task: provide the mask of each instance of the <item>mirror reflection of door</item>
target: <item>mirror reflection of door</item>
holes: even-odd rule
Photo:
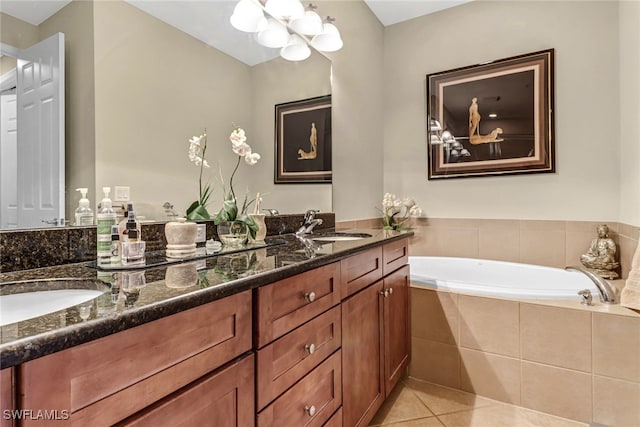
[[[0,137],[0,228],[26,228],[64,225],[64,40],[64,34],[59,33],[26,49],[17,49],[2,45],[3,54],[9,53],[16,57],[16,68],[2,75]]]

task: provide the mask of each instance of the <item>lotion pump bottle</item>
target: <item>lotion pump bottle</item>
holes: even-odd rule
[[[97,253],[98,263],[110,264],[111,256],[111,234],[112,226],[116,225],[117,216],[112,207],[112,202],[109,197],[110,187],[103,187],[104,197],[101,202],[101,206],[96,216],[97,240]]]
[[[93,212],[90,207],[90,203],[87,197],[88,188],[79,188],[75,190],[80,192],[82,196],[79,202],[79,205],[75,212],[75,225],[78,226],[93,225],[94,220],[94,216]]]

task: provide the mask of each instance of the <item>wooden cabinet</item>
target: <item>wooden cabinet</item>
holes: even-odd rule
[[[341,260],[342,297],[345,298],[368,286],[382,277],[382,267],[383,263],[382,256],[382,247],[377,247]]]
[[[388,395],[406,371],[410,356],[409,268],[406,264],[407,256],[407,239],[384,245],[382,249],[382,268],[386,274],[384,278],[366,287],[342,302],[343,340],[342,348],[343,360],[343,419],[345,427],[367,426]],[[395,266],[400,268],[389,270]]]
[[[220,370],[208,375],[194,383],[173,394],[147,409],[117,425],[123,427],[190,426],[249,427],[254,425],[254,355],[250,354],[242,359]]]
[[[1,370],[0,371],[0,409],[2,413],[0,416],[0,427],[10,427],[14,425],[14,421],[10,412],[8,417],[5,411],[11,411],[16,408],[14,400],[15,394],[13,372],[13,368],[6,368]]]
[[[342,394],[341,383],[342,375],[340,351],[337,351],[320,365],[257,415],[257,427],[312,426],[322,426],[342,404]]]
[[[298,426],[321,426],[331,418],[342,403],[342,368],[340,352],[342,327],[340,307],[341,295],[341,262],[335,262],[256,289],[254,295],[256,309],[254,339],[254,344],[257,349],[257,425],[263,427]]]
[[[70,419],[65,425],[91,426],[111,425],[132,415],[206,375],[231,360],[251,350],[251,291],[246,291],[198,307],[25,363],[18,367],[21,397],[20,408],[50,408],[69,411]],[[48,424],[34,419],[38,426]],[[23,425],[31,425],[26,419]]]
[[[384,280],[383,301],[384,344],[385,366],[385,397],[388,395],[406,371],[410,360],[410,320],[409,287],[410,283],[409,266],[405,266],[387,276]]]
[[[383,326],[380,321],[383,315],[383,307],[381,293],[383,289],[383,282],[379,280],[342,303],[342,314],[343,328],[342,332],[343,394],[343,418],[345,427],[362,426],[367,426],[385,399],[384,379],[383,338]]]
[[[317,317],[270,344],[257,352],[257,369],[258,373],[257,386],[257,406],[260,410],[303,377],[341,346],[341,321],[340,308],[337,306]]]
[[[254,296],[256,306],[255,343],[256,347],[260,348],[336,305],[340,303],[340,263],[334,263],[311,270],[257,289]]]

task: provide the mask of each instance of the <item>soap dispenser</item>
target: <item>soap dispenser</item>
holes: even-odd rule
[[[111,237],[112,226],[117,225],[117,215],[112,207],[112,202],[109,197],[110,187],[103,187],[104,197],[101,201],[100,208],[96,216],[97,242],[97,258],[99,264],[109,264],[111,261],[111,246],[112,242]]]
[[[93,225],[94,220],[94,216],[93,212],[90,207],[90,203],[87,197],[88,188],[79,188],[75,190],[81,192],[81,198],[79,201],[79,205],[75,212],[75,225],[80,226]]]

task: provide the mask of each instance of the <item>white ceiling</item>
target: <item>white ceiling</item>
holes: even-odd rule
[[[232,13],[237,0],[199,0],[195,1],[183,0],[126,0],[132,5],[249,65],[254,65],[277,57],[279,53],[277,49],[269,49],[259,46],[253,39],[252,35],[235,30],[230,24],[228,18]],[[363,0],[383,24],[386,26],[468,2],[473,0]],[[0,0],[0,11],[37,26],[72,0]]]

